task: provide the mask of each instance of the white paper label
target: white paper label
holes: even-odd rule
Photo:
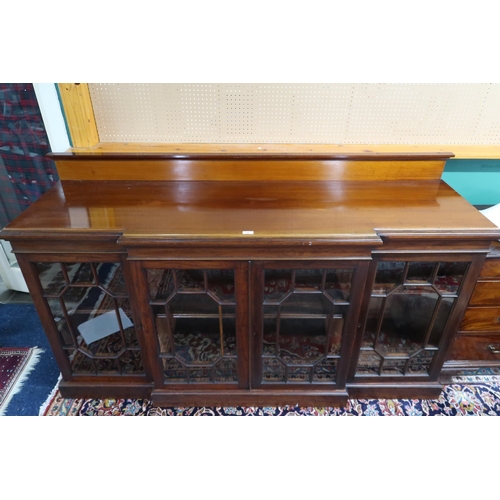
[[[83,338],[87,345],[98,340],[100,340],[121,330],[119,324],[115,311],[110,311],[106,313],[89,320],[79,325],[78,330]],[[119,308],[119,312],[122,324],[124,330],[134,325],[132,323],[121,308]]]

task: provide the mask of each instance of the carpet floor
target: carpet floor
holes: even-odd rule
[[[40,349],[38,361],[26,378],[20,391],[13,395],[4,413],[5,416],[38,416],[41,407],[47,399],[58,380],[60,372],[54,357],[38,316],[33,305],[16,303],[12,304],[0,304],[0,348],[36,348]]]
[[[34,368],[38,361],[41,350],[36,348],[0,348],[0,416],[4,415],[11,400],[14,395],[20,392],[30,373]]]
[[[500,375],[469,375],[471,376],[455,377],[453,383],[446,385],[439,399],[433,400],[406,399],[366,400],[350,399],[346,407],[331,408],[295,407],[207,407],[165,408],[155,407],[148,399],[108,399],[104,400],[90,399],[63,399],[56,387],[45,408],[41,408],[41,416],[496,416],[500,415]]]

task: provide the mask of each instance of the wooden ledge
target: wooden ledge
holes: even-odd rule
[[[500,146],[487,144],[479,145],[449,144],[349,144],[271,143],[143,143],[109,142],[97,142],[91,147],[77,147],[69,149],[68,152],[93,154],[114,153],[198,153],[232,153],[240,154],[253,153],[257,154],[266,153],[292,154],[311,153],[316,153],[332,155],[355,154],[370,154],[374,155],[400,153],[398,154],[414,153],[418,154],[434,151],[438,153],[445,153],[452,150],[456,158],[469,159],[500,159]]]
[[[301,160],[313,161],[318,160],[381,161],[385,160],[394,161],[418,161],[445,160],[456,156],[450,152],[370,152],[339,153],[331,152],[275,152],[271,151],[253,152],[190,152],[188,147],[187,151],[155,152],[142,151],[128,152],[110,152],[86,150],[72,150],[61,153],[50,153],[46,155],[56,161],[62,160],[71,161],[91,161],[114,160],[126,161],[149,160],[215,160],[219,161],[236,160],[248,160],[257,161],[276,160],[280,161]]]

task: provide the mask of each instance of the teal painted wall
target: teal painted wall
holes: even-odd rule
[[[452,159],[447,161],[443,172],[442,179],[473,205],[494,205],[500,203],[500,160],[480,160]]]

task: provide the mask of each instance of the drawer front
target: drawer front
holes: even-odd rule
[[[454,360],[498,361],[500,364],[500,334],[495,335],[459,335],[454,342],[449,359]]]
[[[461,331],[500,331],[500,307],[482,307],[480,308],[468,308],[465,313],[461,325]]]
[[[481,277],[496,278],[500,278],[500,259],[496,258],[489,258],[491,259],[486,259],[480,274]]]
[[[474,306],[500,306],[500,281],[481,281],[477,283],[470,301],[469,305]]]

